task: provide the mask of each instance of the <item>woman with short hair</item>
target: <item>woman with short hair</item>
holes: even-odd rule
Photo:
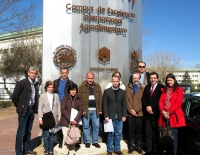
[[[67,133],[69,129],[70,125],[74,125],[78,127],[79,125],[78,123],[82,116],[83,111],[82,102],[79,96],[77,95],[78,89],[76,84],[70,84],[68,88],[68,95],[65,95],[63,98],[61,106],[61,116],[60,125],[62,126],[62,130],[64,138],[63,139],[62,150],[62,154],[67,155],[69,152],[69,155],[74,155],[75,153],[75,144],[73,145],[69,145],[65,143],[65,139],[67,135]],[[72,108],[76,109],[78,111],[77,115],[72,122],[71,120],[70,122],[71,110]]]
[[[61,114],[60,107],[60,103],[59,98],[57,94],[53,93],[54,85],[52,81],[47,81],[44,88],[45,88],[45,93],[42,94],[39,99],[38,112],[39,124],[42,125],[43,125],[43,121],[42,119],[44,114],[48,112],[52,111],[56,124],[60,122]],[[54,128],[50,129],[43,129],[43,136],[42,134],[44,141],[44,149],[45,155],[53,155],[54,139],[55,139]]]

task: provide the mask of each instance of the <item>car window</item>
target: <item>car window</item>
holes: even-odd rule
[[[187,110],[187,115],[189,113],[189,117],[193,118],[195,115],[200,115],[200,100],[199,100],[195,98],[191,99],[193,100],[189,100],[190,102],[190,106],[187,108],[189,108],[189,112]]]

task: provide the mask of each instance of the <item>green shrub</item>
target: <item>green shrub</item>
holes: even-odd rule
[[[0,108],[7,107],[9,107],[13,105],[12,101],[0,101]]]

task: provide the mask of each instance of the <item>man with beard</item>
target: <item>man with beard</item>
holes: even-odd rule
[[[131,153],[135,150],[140,154],[142,154],[143,153],[141,149],[142,128],[143,115],[142,108],[142,104],[141,100],[143,93],[144,88],[141,84],[140,81],[141,75],[138,73],[134,73],[132,77],[133,81],[134,82],[130,83],[129,84],[126,88],[125,93],[126,91],[126,96],[128,115],[127,119],[128,125],[128,138],[128,154],[133,154]]]

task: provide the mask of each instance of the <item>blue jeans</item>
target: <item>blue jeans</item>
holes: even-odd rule
[[[88,117],[83,117],[83,126],[84,142],[86,143],[90,143],[90,133],[89,128],[90,118],[92,121],[92,143],[95,144],[93,143],[98,143],[99,126],[99,117],[97,117],[96,112],[97,111],[89,110],[88,111]]]
[[[27,111],[26,115],[23,117],[18,115],[18,128],[16,138],[16,142],[15,147],[16,155],[23,155],[23,152],[26,152],[31,151],[30,143],[31,133],[34,117],[34,110],[29,108]],[[23,149],[22,147],[23,145]]]
[[[178,141],[178,129],[174,128],[172,128],[172,130],[174,138],[174,142],[172,143],[174,150],[174,155],[178,154],[177,153]]]
[[[109,152],[113,152],[113,149],[114,151],[115,152],[120,151],[121,149],[120,144],[122,131],[123,125],[122,121],[120,121],[119,122],[118,117],[116,113],[115,118],[112,122],[113,124],[114,132],[109,132],[107,138],[107,151]],[[114,145],[114,149],[113,148]]]
[[[54,143],[54,139],[55,137],[54,133],[50,133],[49,130],[43,130],[43,134],[44,144],[44,149],[45,153],[48,153],[53,152]]]

